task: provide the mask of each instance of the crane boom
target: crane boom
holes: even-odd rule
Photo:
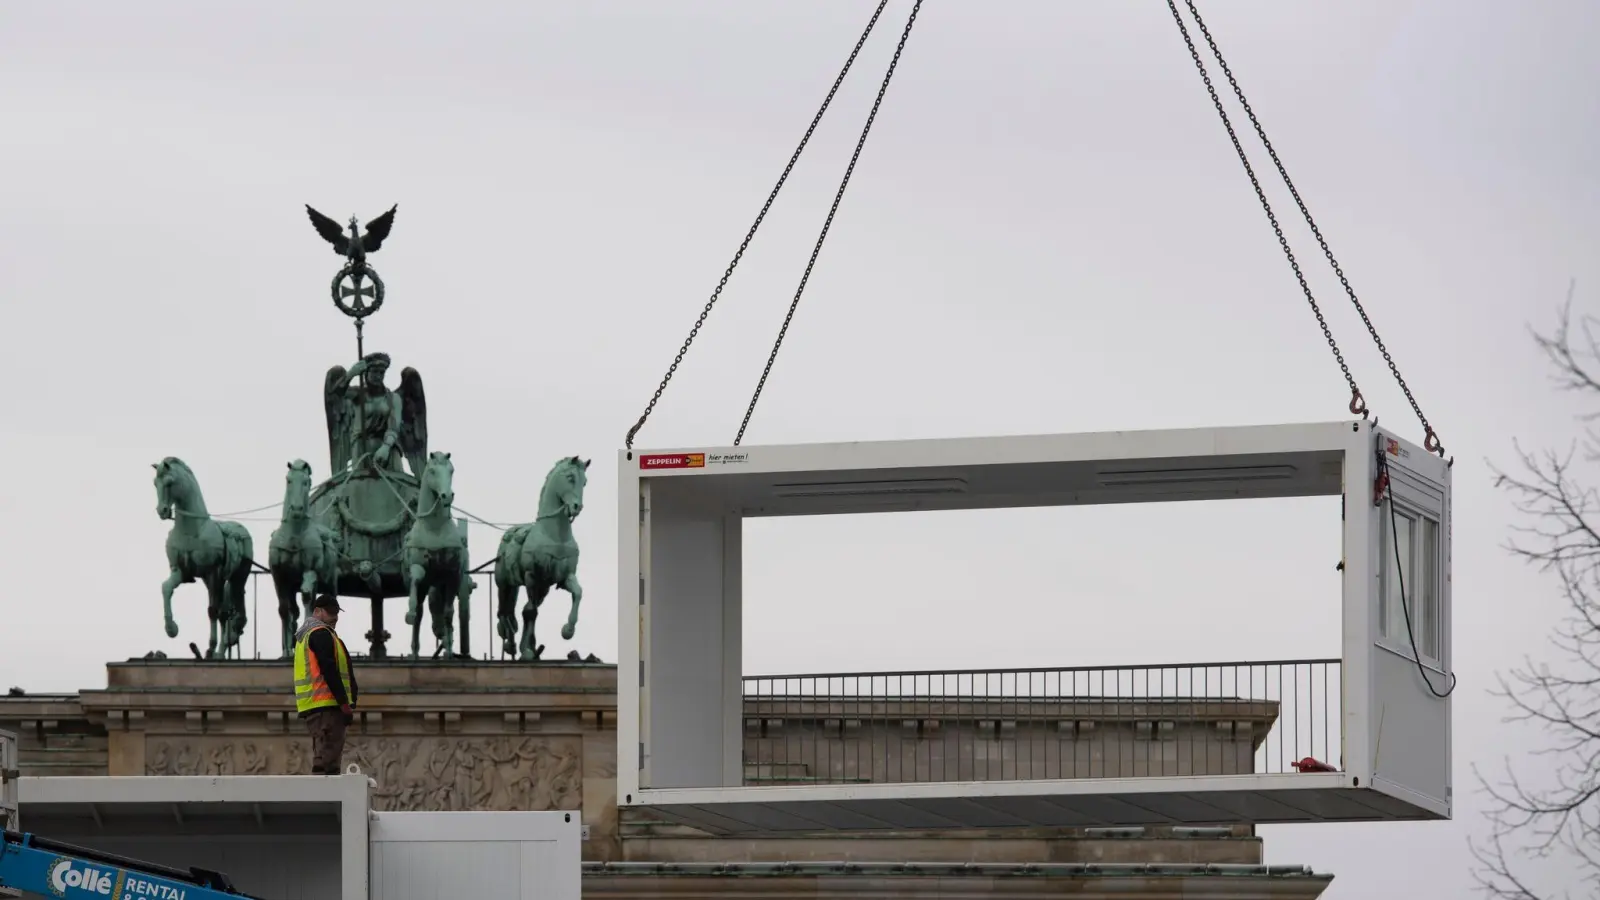
[[[7,830],[0,845],[0,890],[12,889],[48,897],[126,900],[234,900],[243,896],[223,873],[196,868],[184,870],[133,860],[95,850]]]

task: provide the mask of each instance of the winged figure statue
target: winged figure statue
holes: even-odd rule
[[[336,253],[347,258],[353,271],[366,272],[366,255],[379,250],[391,231],[397,205],[367,223],[364,232],[359,228],[358,220],[354,217],[349,220],[348,231],[335,220],[306,205],[308,216],[319,234],[331,244]]]
[[[324,400],[328,431],[331,473],[338,474],[350,468],[370,466],[398,472],[402,455],[412,475],[420,478],[428,458],[425,393],[419,372],[411,367],[403,368],[398,389],[391,392],[384,380],[390,364],[390,356],[381,352],[369,354],[348,369],[335,365],[325,377]]]

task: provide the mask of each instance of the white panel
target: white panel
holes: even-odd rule
[[[649,504],[649,486],[640,482],[632,453],[618,452],[618,580],[616,592],[618,631],[617,797],[624,802],[630,802],[638,789],[643,766],[642,736],[646,728],[645,717],[648,701],[643,664],[644,623],[646,612],[642,561],[650,554],[645,514]]]
[[[728,572],[728,549],[738,549],[740,522],[718,510],[669,505],[655,492],[649,513],[649,564],[645,587],[647,602],[645,656],[648,701],[645,742],[645,780],[651,787],[703,787],[737,785],[738,769],[729,782],[728,749],[738,752],[738,718],[727,716],[729,673],[736,687],[741,670],[737,606],[737,571]]]
[[[791,474],[800,472],[860,469],[901,470],[932,466],[1004,466],[1048,462],[1095,462],[1120,460],[1199,457],[1215,458],[1259,454],[1314,452],[1341,446],[1351,422],[1322,422],[1318,423],[940,439],[750,446],[735,448],[690,448],[686,450],[641,450],[628,454],[635,468],[650,478],[715,478],[753,473]],[[672,465],[655,465],[665,458]]]
[[[943,509],[988,509],[1186,500],[1326,496],[1339,494],[1339,458],[1355,422],[1299,425],[961,439],[774,446],[688,452],[643,452],[623,454],[621,476],[631,497],[633,483],[649,483],[656,492],[651,502],[659,507],[660,493],[670,485],[675,506],[689,501],[739,511],[746,517],[836,514]]]
[[[373,900],[453,900],[464,896],[526,899],[535,896],[532,885],[524,883],[520,857],[522,843],[485,841],[473,843],[378,844],[374,846],[374,863],[371,882]]]
[[[457,900],[462,897],[503,898],[513,900],[578,900],[581,893],[581,822],[570,812],[478,812],[402,813],[388,812],[372,816],[371,900]]]
[[[581,896],[581,855],[576,849],[555,841],[528,841],[521,844],[519,850],[519,876],[522,887],[521,900],[578,900]]]
[[[1375,518],[1370,513],[1375,473],[1372,428],[1365,427],[1351,434],[1344,460],[1342,511],[1343,522],[1342,573],[1341,696],[1342,718],[1340,759],[1326,761],[1353,775],[1370,788],[1371,781],[1369,712],[1372,704],[1371,660],[1374,649],[1371,637],[1374,632],[1373,577],[1377,537],[1373,532]]]
[[[6,830],[19,831],[18,818],[18,778],[13,774],[19,767],[16,735],[7,731],[0,731],[0,823]]]
[[[1382,504],[1369,507],[1373,536],[1369,641],[1370,709],[1368,717],[1371,775],[1376,789],[1449,817],[1452,807],[1452,701],[1449,695],[1452,685],[1451,640],[1450,469],[1444,461],[1415,445],[1378,430],[1372,455],[1382,458],[1388,476]]]
[[[722,665],[721,729],[722,741],[720,756],[723,763],[722,778],[718,783],[723,786],[742,786],[744,773],[743,706],[742,602],[743,528],[742,518],[736,513],[723,516],[723,552],[721,655]]]
[[[284,900],[341,900],[340,843],[336,835],[317,835],[302,837],[279,836],[181,837],[109,837],[86,834],[53,833],[46,836],[59,841],[143,861],[181,869],[200,867],[228,874],[237,889],[249,896]]]

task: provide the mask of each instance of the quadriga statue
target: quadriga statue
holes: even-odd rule
[[[370,353],[348,369],[335,365],[325,377],[324,400],[330,445],[330,462],[333,475],[368,466],[385,472],[401,470],[400,459],[403,455],[414,478],[420,478],[428,460],[425,393],[420,375],[415,368],[403,368],[398,391],[390,391],[384,379],[392,361],[386,353]]]

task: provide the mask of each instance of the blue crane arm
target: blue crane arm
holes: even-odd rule
[[[17,832],[5,831],[0,850],[0,888],[19,890],[47,897],[91,900],[237,900],[242,897],[224,874],[201,869],[182,870],[135,860]]]

